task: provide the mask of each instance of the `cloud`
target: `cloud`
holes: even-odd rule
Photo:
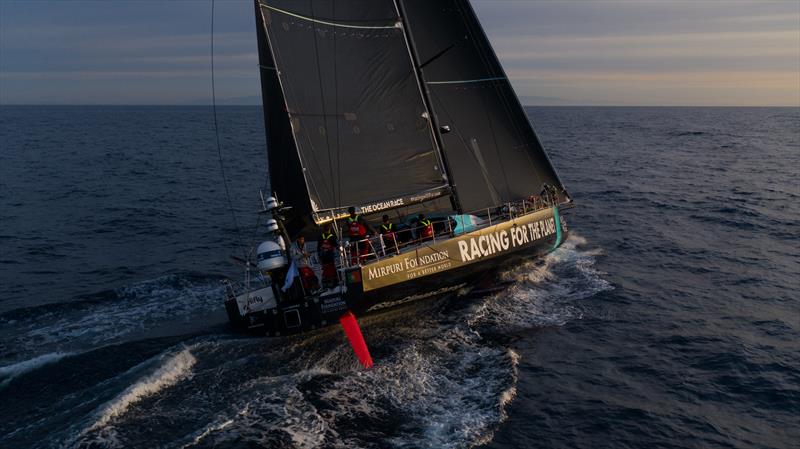
[[[745,71],[712,71],[706,70],[686,71],[644,72],[618,71],[596,71],[586,72],[526,69],[515,69],[508,72],[517,92],[538,91],[559,95],[566,103],[577,104],[639,105],[643,104],[676,105],[754,106],[761,105],[800,106],[800,81],[797,74],[780,71],[755,70]]]
[[[556,96],[572,104],[750,105],[800,106],[800,2],[734,2],[722,7],[719,2],[610,2],[606,1],[554,3],[550,2],[494,2],[474,2],[497,53],[520,95]]]
[[[178,64],[195,65],[210,64],[210,55],[180,55],[158,56],[142,56],[131,58],[130,62],[145,64]],[[246,52],[248,53],[220,54],[215,54],[214,58],[215,64],[224,63],[234,63],[245,62],[250,63],[255,67],[258,63],[258,53]]]
[[[574,104],[621,104],[800,105],[800,1],[748,1],[722,2],[711,0],[683,2],[473,0],[473,6],[520,96]],[[77,103],[183,103],[210,95],[210,3],[203,1],[164,2],[160,1],[112,2],[79,1],[42,3],[0,0],[0,102]],[[218,97],[260,96],[252,1],[217,2],[215,17],[215,61]]]
[[[184,70],[151,70],[147,71],[137,70],[118,71],[106,70],[67,70],[65,71],[28,72],[22,71],[14,71],[4,72],[2,77],[7,80],[95,80],[102,79],[106,80],[123,79],[139,79],[143,78],[168,79],[172,78],[185,79],[195,78],[210,79],[210,71]],[[230,78],[255,78],[259,75],[254,67],[251,71],[233,69],[229,70],[215,70],[215,76]]]

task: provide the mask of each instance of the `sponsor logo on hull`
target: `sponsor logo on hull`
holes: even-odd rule
[[[361,268],[364,292],[394,284],[471,264],[480,260],[494,258],[504,253],[537,243],[541,240],[556,234],[556,225],[552,210],[548,209],[524,216],[440,242],[422,245],[414,251],[405,253],[375,262]]]

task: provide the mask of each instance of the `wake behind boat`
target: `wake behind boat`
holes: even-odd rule
[[[299,3],[287,0],[255,0],[255,10],[272,196],[262,202],[267,239],[254,250],[256,262],[247,261],[244,283],[230,283],[225,307],[233,324],[266,336],[298,333],[341,322],[365,367],[372,364],[354,317],[399,302],[436,296],[492,278],[503,266],[552,251],[565,240],[567,228],[561,212],[573,204],[543,148],[467,0],[376,0],[366,3],[354,0],[329,0]]]

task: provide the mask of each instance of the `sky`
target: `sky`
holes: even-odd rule
[[[543,105],[800,106],[800,0],[757,1],[719,0],[627,1],[586,0],[472,0],[473,5],[522,103]],[[0,104],[209,104],[211,96],[210,46],[211,0],[120,0],[116,1],[56,0],[0,0]],[[221,104],[257,103],[260,93],[252,0],[217,0],[215,8],[215,68],[217,96]]]

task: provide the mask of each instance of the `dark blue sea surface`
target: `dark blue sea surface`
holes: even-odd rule
[[[530,117],[578,206],[566,216],[572,235],[558,251],[504,273],[499,291],[463,291],[442,300],[417,302],[360,320],[377,367],[361,370],[339,328],[283,339],[247,338],[230,331],[223,308],[221,279],[241,275],[229,257],[259,239],[259,190],[267,187],[263,121],[259,107],[219,108],[222,155],[235,218],[229,210],[208,107],[16,107],[0,106],[0,447],[445,448],[619,448],[632,447],[721,448],[797,448],[800,437],[800,108],[529,108]]]

